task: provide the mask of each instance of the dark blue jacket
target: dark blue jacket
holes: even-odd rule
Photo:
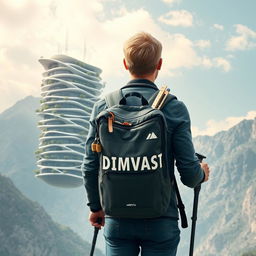
[[[192,188],[199,184],[204,178],[204,173],[200,166],[198,158],[196,156],[192,141],[190,126],[190,119],[188,111],[184,103],[176,99],[174,99],[166,104],[162,110],[166,118],[168,127],[168,143],[171,154],[168,156],[171,164],[171,172],[174,173],[174,163],[176,164],[182,183],[187,186]],[[106,109],[106,103],[103,98],[94,105],[90,120],[90,126],[85,148],[86,150],[83,165],[84,177],[88,200],[88,205],[93,212],[101,209],[98,187],[98,183],[99,161],[97,153],[91,151],[91,145],[95,137],[95,125],[93,121],[100,111]],[[129,82],[128,85],[133,84],[134,86],[122,89],[123,96],[130,91],[135,91],[140,93],[148,100],[158,88],[155,84],[148,80],[142,79],[136,79]],[[166,216],[178,218],[178,214],[176,198],[177,197],[173,196],[170,203],[170,207],[164,216]],[[174,188],[171,194],[175,195]]]

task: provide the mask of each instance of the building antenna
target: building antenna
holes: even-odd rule
[[[57,44],[57,51],[59,55],[61,53],[61,49],[59,41]]]
[[[84,38],[84,42],[83,51],[83,58],[84,62],[86,58],[86,52],[87,54],[86,49],[87,51],[86,44],[86,38]]]
[[[68,54],[68,47],[69,35],[68,31],[69,33],[68,28],[66,28],[66,32],[65,43],[65,54]]]

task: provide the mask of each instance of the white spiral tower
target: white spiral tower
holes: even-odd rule
[[[81,167],[85,151],[85,142],[88,132],[90,115],[93,105],[98,99],[104,86],[100,77],[101,70],[98,68],[78,60],[65,55],[56,55],[51,58],[40,58],[39,61],[43,66],[45,70],[41,87],[41,94],[42,98],[40,107],[38,113],[42,119],[38,123],[41,133],[39,140],[39,147],[36,153],[39,173],[35,176],[52,185],[62,187],[76,187],[82,185],[83,181]]]

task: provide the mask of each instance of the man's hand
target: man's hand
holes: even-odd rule
[[[204,162],[203,162],[201,163],[200,164],[202,169],[203,169],[205,176],[204,182],[208,181],[209,177],[210,171],[208,164]]]
[[[89,220],[92,226],[94,226],[100,229],[102,228],[100,227],[103,227],[105,223],[105,217],[104,217],[105,215],[103,211],[101,210],[97,212],[90,212],[89,216]],[[100,218],[101,222],[99,225],[98,221]]]

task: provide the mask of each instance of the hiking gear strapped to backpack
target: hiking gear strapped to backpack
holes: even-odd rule
[[[152,96],[149,102],[140,94],[136,92],[127,94],[123,98],[121,90],[105,98],[108,108],[100,113],[96,119],[97,128],[95,141],[92,145],[92,150],[101,153],[99,154],[100,160],[99,184],[101,203],[103,209],[106,215],[124,218],[149,218],[158,217],[162,215],[166,212],[170,202],[172,182],[167,155],[167,126],[164,114],[158,109],[151,108],[151,105],[158,93],[158,91]],[[137,106],[131,106],[127,105],[127,97],[140,97],[141,104]],[[175,96],[170,95],[167,102],[175,98]]]

